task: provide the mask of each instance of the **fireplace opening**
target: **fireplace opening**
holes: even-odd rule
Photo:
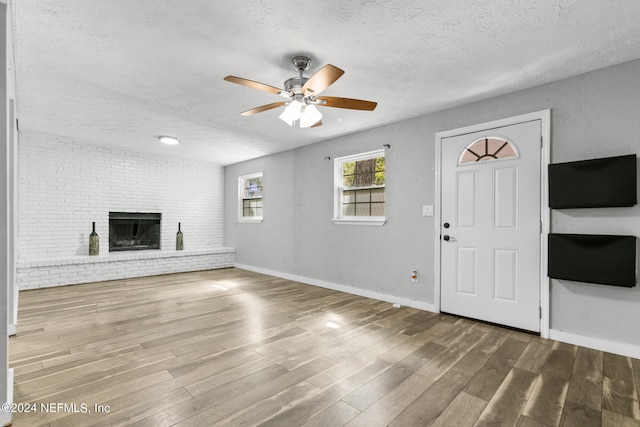
[[[109,212],[109,251],[126,251],[139,250],[160,249],[160,235],[161,213],[139,213]]]

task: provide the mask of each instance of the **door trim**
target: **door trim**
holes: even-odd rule
[[[436,312],[440,312],[441,300],[441,240],[440,242],[442,197],[441,184],[442,179],[441,148],[443,139],[476,132],[538,120],[541,120],[541,133],[542,139],[540,173],[540,216],[541,222],[540,245],[540,306],[541,310],[540,321],[540,337],[549,338],[549,331],[550,327],[549,280],[547,276],[547,253],[548,249],[547,236],[550,230],[550,209],[548,205],[548,165],[550,161],[551,123],[550,124],[551,110],[548,109],[498,120],[436,133],[435,138],[435,197],[437,208],[434,213],[435,249],[434,271],[435,275],[434,290],[434,304]]]

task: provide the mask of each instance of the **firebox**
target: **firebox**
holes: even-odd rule
[[[141,250],[160,249],[160,237],[161,213],[138,213],[116,212],[109,212],[109,251],[124,251]]]

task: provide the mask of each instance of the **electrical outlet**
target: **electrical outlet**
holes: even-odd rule
[[[422,211],[422,215],[425,216],[433,216],[434,214],[434,210],[433,205],[423,205]]]
[[[418,283],[418,277],[416,269],[411,272],[411,279],[412,283]]]

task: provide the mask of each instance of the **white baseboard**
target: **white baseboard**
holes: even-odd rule
[[[14,373],[14,369],[7,369],[7,398],[6,403],[13,404],[13,395]],[[9,425],[12,421],[12,413],[10,412],[0,411],[0,426],[4,426]]]
[[[7,371],[7,403],[13,403],[13,395],[14,375],[14,369],[10,367]]]
[[[555,340],[571,344],[620,355],[633,358],[640,359],[640,346],[632,344],[623,343],[599,339],[566,332],[557,330],[551,329],[549,338]]]
[[[6,412],[0,411],[0,426],[4,426],[11,425],[12,419],[12,415],[10,412]]]
[[[436,312],[435,305],[430,303],[415,300],[372,291],[335,283],[282,272],[274,271],[269,269],[236,263],[233,265],[237,268],[285,279],[346,293],[365,297],[413,308],[431,312]]]

